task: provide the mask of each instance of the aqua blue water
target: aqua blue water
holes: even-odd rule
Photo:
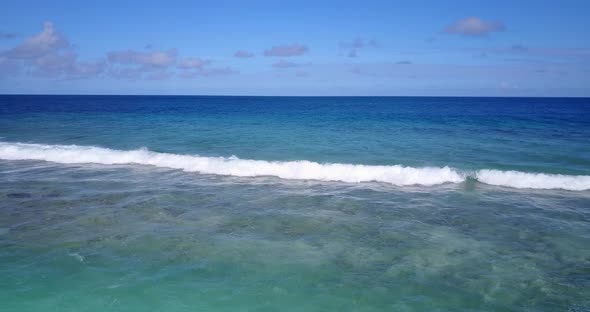
[[[590,99],[529,98],[311,97],[0,96],[0,301],[6,311],[572,311],[590,311]]]

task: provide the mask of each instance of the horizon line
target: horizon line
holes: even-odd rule
[[[556,98],[579,99],[590,99],[590,96],[530,96],[522,95],[502,96],[482,95],[478,96],[474,95],[239,95],[209,94],[91,94],[69,93],[52,94],[48,93],[0,93],[0,96],[104,96],[137,97],[155,96],[156,97],[272,97],[295,98],[317,98],[322,97],[326,98],[333,97],[348,98],[371,97],[412,98],[410,97],[419,98],[540,98]]]

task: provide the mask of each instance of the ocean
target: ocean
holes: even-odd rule
[[[1,95],[0,102],[0,300],[3,311],[590,311],[590,98],[348,97],[110,96],[43,96]]]

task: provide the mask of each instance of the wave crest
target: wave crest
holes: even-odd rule
[[[480,182],[491,185],[504,186],[515,188],[542,189],[560,189],[577,191],[581,191],[590,189],[590,176],[576,176],[556,174],[534,173],[530,173],[515,171],[506,171],[486,169],[477,171],[475,178]]]
[[[429,186],[448,182],[457,183],[464,181],[465,177],[455,170],[448,167],[439,168],[435,167],[415,168],[397,165],[389,166],[376,166],[332,163],[324,164],[305,160],[299,161],[269,161],[240,159],[234,156],[228,158],[224,157],[207,157],[153,152],[146,149],[124,151],[90,146],[62,145],[50,145],[15,143],[0,143],[0,158],[10,160],[40,160],[68,164],[78,163],[115,164],[137,164],[185,170],[183,171],[244,177],[271,176],[288,179],[353,182],[367,182],[372,181],[383,182],[401,186],[408,185],[422,185]]]
[[[235,157],[206,157],[195,155],[183,155],[155,152],[144,149],[126,151],[90,146],[62,145],[52,145],[0,142],[0,159],[11,160],[39,160],[67,164],[75,164],[92,163],[109,165],[116,164],[137,164],[184,170],[188,172],[245,177],[266,176],[273,176],[285,179],[337,181],[354,183],[376,181],[400,186],[413,185],[429,186],[446,183],[462,183],[468,176],[485,184],[517,188],[540,189],[560,189],[577,191],[590,190],[590,176],[578,176],[483,169],[469,175],[449,167],[431,167],[415,168],[398,165],[382,166],[330,163],[318,163],[305,160],[297,161],[271,161],[242,159]]]

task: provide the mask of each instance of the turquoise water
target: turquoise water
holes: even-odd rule
[[[586,99],[385,98],[168,97],[0,96],[0,301],[6,311],[524,311],[590,311],[590,102]]]

